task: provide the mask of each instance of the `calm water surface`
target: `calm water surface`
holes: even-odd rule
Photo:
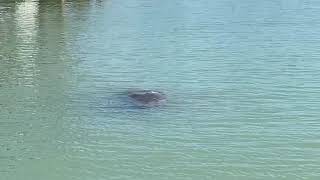
[[[78,1],[38,0],[0,0],[0,180],[33,180],[40,179],[53,180],[160,179],[201,180],[298,179],[320,179],[320,0],[274,0],[270,1],[238,0],[85,0]],[[152,109],[135,109],[120,94],[130,88],[156,89],[166,92],[169,100],[166,107]]]

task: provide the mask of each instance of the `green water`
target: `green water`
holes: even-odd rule
[[[312,0],[242,0],[91,0],[66,1],[50,0],[0,0],[0,180],[89,180],[126,179],[131,180],[154,179],[205,180],[295,179],[320,180],[320,1]],[[162,108],[146,109],[133,108],[120,94],[130,88],[156,89],[167,93],[169,103]]]

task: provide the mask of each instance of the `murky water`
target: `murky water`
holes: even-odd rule
[[[50,0],[0,0],[0,180],[31,180],[40,179],[53,180],[158,179],[226,179],[267,179],[320,179],[320,174],[320,30],[320,2],[308,0],[239,1],[233,0],[92,0],[66,1]],[[135,108],[120,94],[131,88],[157,89],[167,93],[169,103],[162,108],[146,109]]]

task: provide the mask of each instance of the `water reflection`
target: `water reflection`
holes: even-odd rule
[[[32,0],[16,1],[8,0],[0,3],[0,114],[0,170],[7,173],[12,179],[12,171],[26,168],[23,164],[29,161],[45,161],[48,156],[53,156],[59,153],[57,149],[60,146],[58,140],[64,125],[63,122],[65,115],[68,110],[68,93],[73,86],[73,77],[72,72],[73,60],[70,54],[70,48],[72,41],[70,34],[77,33],[80,29],[72,28],[69,23],[78,16],[84,17],[85,12],[79,13],[90,6],[91,1],[88,0],[79,2],[55,0],[42,0],[36,1]]]
[[[16,46],[16,57],[21,63],[19,74],[21,78],[18,83],[22,83],[27,86],[33,86],[35,82],[34,81],[36,74],[35,70],[36,66],[35,61],[35,57],[38,51],[38,48],[36,44],[37,33],[38,29],[37,28],[38,24],[37,20],[38,8],[38,3],[29,0],[24,2],[18,3],[16,5],[15,21],[16,25],[16,35],[18,40]]]

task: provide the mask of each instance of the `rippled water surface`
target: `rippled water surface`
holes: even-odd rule
[[[320,180],[320,0],[274,0],[270,1],[238,0],[63,0],[0,0],[0,180],[53,180],[160,179],[202,180],[297,179]],[[168,99],[167,105],[161,108],[141,109],[133,107],[122,94],[130,88],[154,89],[166,92]]]

